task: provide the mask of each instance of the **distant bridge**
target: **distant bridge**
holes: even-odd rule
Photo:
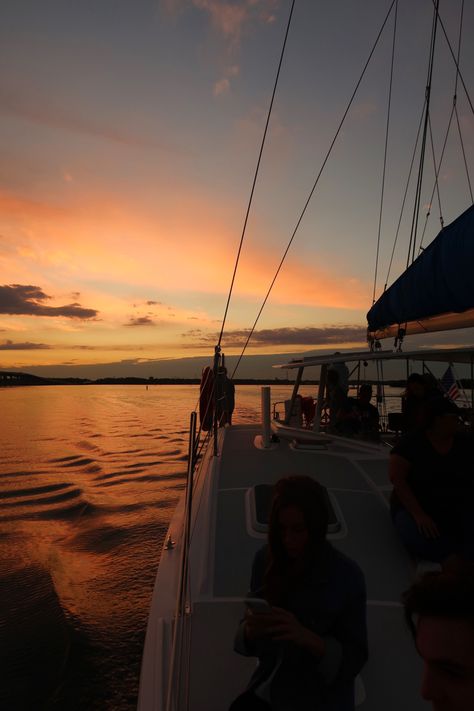
[[[6,387],[37,384],[43,380],[42,378],[29,374],[17,372],[0,371],[0,387]]]

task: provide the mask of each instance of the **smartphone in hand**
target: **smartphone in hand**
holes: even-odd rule
[[[245,598],[244,602],[248,609],[250,609],[253,613],[270,612],[271,607],[267,601],[263,599],[259,598]]]

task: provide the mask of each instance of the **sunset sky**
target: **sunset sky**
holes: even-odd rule
[[[0,16],[0,368],[36,371],[35,367],[147,361],[211,354],[220,328],[291,2],[282,0],[2,0]],[[392,13],[259,324],[250,352],[254,354],[362,345],[373,291],[393,25]],[[239,353],[303,207],[389,6],[391,0],[297,0],[223,342],[225,353]],[[400,0],[377,295],[383,290],[424,97],[432,14],[432,0]],[[471,204],[457,127],[452,124],[440,173],[441,212],[446,225]],[[435,154],[439,160],[452,104],[455,69],[440,28],[433,89],[432,127]],[[460,66],[469,92],[474,97],[474,0],[465,0]],[[458,86],[457,106],[468,166],[474,172],[474,121],[462,87]],[[392,282],[405,266],[414,191],[411,187],[388,283]],[[453,47],[457,48],[461,0],[440,3],[441,17]],[[433,188],[433,162],[429,146],[421,230]],[[423,244],[428,244],[440,229],[439,210],[435,197]],[[471,330],[437,337],[430,342],[471,344],[474,340]]]

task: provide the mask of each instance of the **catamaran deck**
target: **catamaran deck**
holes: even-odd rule
[[[301,474],[312,476],[327,488],[341,524],[340,531],[329,535],[331,542],[360,565],[366,577],[368,602],[369,660],[356,686],[358,707],[364,711],[419,711],[430,706],[420,698],[421,664],[403,619],[400,595],[414,580],[415,568],[396,536],[389,515],[388,447],[346,441],[330,442],[326,448],[309,451],[294,449],[292,441],[283,439],[266,450],[257,448],[254,443],[261,430],[257,425],[239,425],[219,431],[219,455],[212,458],[210,451],[204,455],[201,472],[209,465],[207,477],[198,477],[194,502],[193,538],[191,545],[191,609],[189,628],[191,662],[180,683],[186,690],[176,708],[197,711],[224,711],[236,695],[245,688],[256,662],[233,653],[233,636],[244,609],[242,601],[248,590],[251,565],[255,551],[265,542],[265,533],[252,527],[251,488],[259,484],[273,484],[284,475]],[[174,550],[164,551],[160,568],[162,599],[153,601],[156,640],[152,640],[154,624],[149,624],[147,644],[163,644],[163,628],[169,626],[170,604],[166,610],[166,576],[172,588],[171,560],[178,552],[178,544]],[[161,701],[166,674],[164,669],[157,675],[143,663],[140,711],[165,708]],[[178,542],[180,521],[178,512],[170,533]],[[154,686],[153,703],[145,690]],[[169,601],[174,599],[170,589]]]

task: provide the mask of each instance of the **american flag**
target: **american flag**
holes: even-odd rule
[[[456,400],[460,395],[459,389],[451,366],[449,366],[442,377],[441,382],[442,387],[449,399]]]

